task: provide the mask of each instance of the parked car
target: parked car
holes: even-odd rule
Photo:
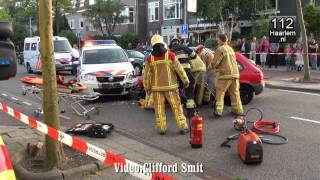
[[[133,58],[134,60],[133,66],[134,66],[135,71],[135,75],[140,76],[142,75],[142,72],[144,60],[144,54],[141,53],[141,52],[133,50],[126,50],[127,53],[129,58]]]
[[[134,73],[134,69],[132,64],[134,60],[129,58],[128,57],[124,49],[117,45],[115,41],[111,40],[89,40],[91,41],[86,41],[81,53],[80,62],[80,72],[79,76],[80,82],[97,93],[101,95],[126,95],[130,93],[130,90],[136,86],[136,79]]]
[[[41,64],[40,49],[40,37],[29,37],[24,39],[24,44],[23,59],[28,73],[32,73],[34,71],[41,71],[41,67],[42,63]],[[71,51],[72,49],[70,44],[67,38],[55,36],[53,39],[54,47],[54,55],[56,66],[56,70],[59,71],[72,71],[72,61]]]
[[[256,66],[255,62],[247,58],[240,53],[236,51],[236,59],[237,61],[240,74],[240,93],[242,104],[245,105],[250,103],[255,95],[260,95],[263,91],[265,86],[265,82],[263,73],[262,73],[261,69]],[[230,105],[230,97],[226,93],[225,102],[226,105]],[[143,82],[143,78],[141,76],[138,81],[138,87],[142,86]],[[145,92],[141,92],[142,95]],[[141,88],[136,88],[139,89],[143,89]]]

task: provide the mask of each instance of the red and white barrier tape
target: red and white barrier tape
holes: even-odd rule
[[[109,151],[106,151],[102,149],[84,141],[74,136],[71,136],[61,131],[55,129],[43,123],[38,121],[33,118],[21,113],[16,110],[9,107],[6,104],[0,103],[0,110],[8,114],[18,120],[32,127],[58,141],[63,143],[81,152],[112,166],[118,166],[123,167],[127,166],[131,169],[134,169],[130,174],[141,179],[150,180],[173,180],[174,178],[159,172],[151,172],[143,167],[143,166],[139,164],[124,158],[120,156]]]
[[[286,54],[291,55],[300,55],[305,54],[303,52],[301,53],[297,52],[299,53],[295,52],[297,53],[286,53],[282,52],[274,53],[270,52],[266,53],[257,52],[254,54],[258,55],[263,54],[268,54],[266,55],[271,54],[284,55],[288,55]],[[306,53],[309,55],[320,55],[320,53]],[[251,52],[248,53],[244,52],[239,52],[242,54],[251,54]]]

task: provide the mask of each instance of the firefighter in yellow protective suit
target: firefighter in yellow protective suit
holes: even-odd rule
[[[228,39],[226,35],[222,34],[223,35],[219,35],[218,42],[219,46],[215,53],[215,55],[210,65],[210,68],[216,69],[217,74],[216,79],[215,88],[216,86],[216,105],[214,115],[218,117],[222,116],[224,104],[224,97],[227,90],[231,99],[231,105],[232,109],[231,113],[235,115],[243,115],[243,109],[240,97],[239,86],[240,88],[239,81],[239,72],[235,56],[234,50],[228,44]]]
[[[195,80],[195,87],[196,85],[195,92],[195,102],[197,105],[201,105],[202,103],[205,90],[205,88],[202,84],[206,82],[206,67],[204,63],[201,59],[200,56],[197,55],[195,59],[191,59],[190,62],[191,67],[191,71]]]
[[[182,66],[179,62],[174,53],[171,52],[165,48],[165,44],[162,36],[158,35],[154,35],[151,40],[151,44],[153,48],[153,50],[147,59],[145,64],[144,81],[144,88],[148,94],[152,93],[153,97],[156,123],[159,129],[161,135],[165,134],[167,127],[166,123],[165,102],[166,99],[169,103],[173,111],[176,122],[180,130],[181,135],[188,132],[188,125],[186,121],[186,117],[184,116],[179,94],[178,90],[178,86],[176,74],[178,74],[183,83],[185,87],[189,87],[189,80]]]
[[[209,87],[206,87],[205,86],[202,82],[202,84],[200,87],[203,92],[203,97],[202,102],[205,103],[209,103],[210,101],[211,96],[215,91],[214,92],[215,87],[214,83],[215,77],[215,70],[211,69],[210,71],[209,68],[210,62],[213,60],[214,56],[213,52],[211,50],[207,49],[202,45],[198,45],[195,50],[196,52],[203,62],[204,63],[207,70],[205,76],[205,81]],[[208,88],[209,88],[211,89],[209,90]],[[214,93],[213,95],[215,95]]]

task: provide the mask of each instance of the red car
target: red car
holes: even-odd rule
[[[264,76],[261,70],[261,69],[256,66],[255,62],[247,58],[238,52],[236,52],[236,57],[239,69],[240,75],[240,93],[243,106],[251,102],[254,96],[262,93],[265,86]],[[139,92],[143,92],[143,78],[139,76],[138,81],[138,85],[136,90]],[[227,95],[225,98],[225,103],[226,105],[230,105],[230,97]]]

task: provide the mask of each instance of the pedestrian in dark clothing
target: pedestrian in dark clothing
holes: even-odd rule
[[[315,39],[314,40],[313,38],[309,44],[309,53],[311,61],[312,68],[313,70],[317,70],[317,56],[318,44]]]
[[[241,41],[241,42],[238,48],[242,54],[246,56],[247,57],[249,57],[250,49],[250,45],[246,40],[246,38],[242,38]]]
[[[277,54],[279,51],[279,43],[270,43],[270,54],[271,52],[270,56],[269,67],[270,69],[272,65],[274,65],[276,69],[278,65],[278,54]]]

